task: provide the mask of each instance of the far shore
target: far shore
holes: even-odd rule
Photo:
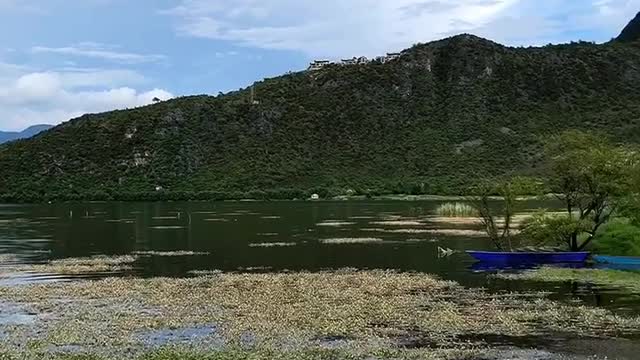
[[[202,199],[176,198],[171,196],[143,197],[132,199],[124,199],[120,197],[116,197],[112,199],[89,199],[31,200],[4,200],[0,195],[0,205],[23,204],[41,204],[86,202],[91,203],[122,202],[129,202],[133,203],[138,202],[312,202],[351,201],[442,201],[462,202],[472,201],[475,195],[419,195],[397,194],[371,196],[365,195],[341,195],[317,199],[307,198],[275,199],[263,198],[264,199],[250,198],[225,199],[221,198]],[[537,195],[521,196],[516,199],[518,201],[531,201],[540,200],[542,201],[555,200],[557,195],[553,194],[546,194],[544,195]],[[495,201],[499,201],[504,198],[500,196],[490,196],[489,199]]]

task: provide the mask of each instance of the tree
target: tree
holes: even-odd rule
[[[567,220],[562,222],[562,230],[573,229],[563,234],[570,250],[575,251],[583,250],[593,239],[598,229],[609,220],[621,203],[621,199],[634,191],[635,176],[638,165],[638,153],[627,147],[613,144],[605,137],[573,130],[552,137],[546,142],[544,150],[550,172],[550,188],[565,205]],[[552,227],[555,220],[551,220],[547,217],[545,221],[540,221],[536,226]],[[530,227],[530,232],[535,229]]]
[[[470,198],[471,203],[478,213],[481,222],[485,231],[497,249],[503,252],[507,247],[509,251],[513,251],[513,242],[512,219],[515,211],[518,189],[514,182],[499,183],[493,186],[490,182],[486,182],[475,189],[478,195]],[[501,207],[494,206],[491,195],[496,194],[500,196]]]

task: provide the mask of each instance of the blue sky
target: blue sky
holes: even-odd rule
[[[577,40],[604,42],[615,36],[640,9],[640,0],[292,0],[0,0],[0,130],[15,130],[39,123],[56,124],[85,113],[146,105],[156,96],[162,99],[191,94],[214,94],[244,87],[256,80],[302,69],[314,58],[336,58],[360,55],[373,56],[463,32],[473,33],[509,45],[539,45]]]

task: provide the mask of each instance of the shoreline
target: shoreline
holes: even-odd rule
[[[476,195],[421,195],[392,194],[375,196],[355,195],[351,196],[343,195],[328,198],[314,199],[307,198],[303,199],[298,198],[284,199],[254,199],[250,198],[244,199],[175,199],[168,197],[160,199],[147,199],[125,200],[116,198],[107,200],[90,200],[86,199],[74,200],[53,200],[31,201],[27,202],[15,201],[9,202],[0,200],[0,205],[25,205],[48,204],[71,203],[130,203],[153,202],[169,203],[174,202],[215,203],[257,203],[280,202],[365,202],[369,201],[373,202],[384,201],[412,202],[427,201],[436,201],[467,202]],[[552,194],[538,196],[534,195],[528,196],[520,196],[515,200],[519,201],[554,200],[556,195]],[[490,196],[489,199],[495,201],[500,201],[504,197],[496,196]]]

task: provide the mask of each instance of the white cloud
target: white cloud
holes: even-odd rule
[[[456,1],[394,0],[353,0],[349,1],[335,0],[316,1],[308,0],[275,0],[271,1],[243,0],[231,2],[220,0],[183,0],[181,5],[163,12],[177,18],[177,31],[184,35],[229,41],[239,45],[271,49],[296,50],[315,56],[329,56],[372,55],[408,46],[418,41],[424,41],[455,30],[457,25],[463,22],[473,27],[479,27],[491,21],[519,0],[460,0]]]
[[[84,114],[134,107],[150,104],[155,97],[164,100],[174,97],[171,93],[162,89],[143,91],[135,89],[129,86],[146,82],[143,76],[133,71],[122,70],[80,69],[75,68],[52,71],[37,71],[14,65],[0,63],[0,106],[3,110],[0,119],[0,130],[19,130],[31,125],[43,123],[56,124]]]
[[[62,47],[55,47],[35,46],[30,50],[34,53],[47,53],[74,56],[96,58],[119,63],[132,64],[163,62],[167,60],[166,56],[155,54],[141,54],[125,52],[120,52],[112,47],[103,44],[86,42],[70,46]]]
[[[249,0],[181,0],[179,5],[161,12],[175,18],[177,32],[182,35],[228,41],[237,45],[259,48],[301,51],[311,56],[326,56],[333,57],[357,55],[372,55],[405,48],[416,42],[424,42],[463,32],[470,32],[512,45],[537,45],[556,40],[565,41],[566,37],[578,31],[593,32],[617,32],[640,8],[640,0],[588,0],[582,1],[548,0],[327,0],[273,0],[269,1]]]

